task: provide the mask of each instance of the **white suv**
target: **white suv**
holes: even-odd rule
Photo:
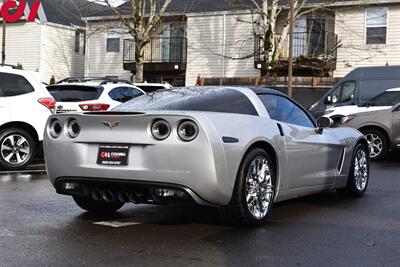
[[[42,140],[46,122],[49,116],[54,113],[55,105],[55,101],[48,92],[40,80],[38,73],[16,69],[17,67],[2,65],[0,67],[0,170],[20,170],[25,168],[32,160],[39,145]]]
[[[115,107],[136,97],[146,94],[142,89],[132,85],[129,81],[104,78],[67,78],[55,85],[48,86],[47,88],[50,94],[54,97],[57,102],[56,113],[77,112],[105,111],[113,109]]]

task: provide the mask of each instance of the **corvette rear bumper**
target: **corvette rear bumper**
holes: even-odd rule
[[[84,181],[97,184],[107,183],[112,186],[123,187],[135,184],[146,185],[147,191],[152,191],[158,185],[176,188],[187,194],[197,203],[203,205],[225,205],[229,203],[233,188],[222,175],[217,175],[218,172],[210,146],[172,146],[165,144],[152,145],[140,144],[131,144],[129,149],[128,166],[109,166],[96,164],[100,144],[61,142],[51,142],[45,142],[45,153],[48,176],[58,192],[63,193],[60,186],[61,181],[69,180]],[[90,189],[97,188],[94,184]],[[191,153],[187,154],[189,149]]]

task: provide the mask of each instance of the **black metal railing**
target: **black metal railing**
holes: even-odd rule
[[[151,39],[150,43],[145,46],[144,53],[144,63],[169,63],[171,62],[182,63],[186,62],[187,52],[187,39],[180,37],[157,37]],[[135,62],[135,43],[133,39],[124,39],[123,59],[124,63],[131,63]]]
[[[298,32],[293,34],[293,58],[305,57],[309,58],[330,59],[335,59],[337,54],[338,39],[336,34],[328,32]],[[262,36],[256,34],[255,39],[255,61],[264,61],[264,41]],[[279,54],[279,58],[283,60],[287,60],[289,53],[289,41],[290,35],[288,35],[283,46],[278,52]]]

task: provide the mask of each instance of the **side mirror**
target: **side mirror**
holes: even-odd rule
[[[330,95],[328,95],[325,100],[325,104],[332,104],[332,96]]]
[[[318,134],[322,134],[322,133],[325,128],[329,128],[333,126],[334,125],[334,121],[330,118],[322,116],[317,119],[317,126],[316,131]]]

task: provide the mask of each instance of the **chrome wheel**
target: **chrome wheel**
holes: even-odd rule
[[[262,156],[257,156],[251,163],[248,170],[246,178],[246,191],[245,189],[247,206],[249,211],[256,219],[260,219],[264,218],[267,214],[271,205],[273,198],[274,193],[273,186],[272,176],[268,160]]]
[[[359,149],[354,160],[354,175],[355,185],[358,190],[361,191],[365,190],[368,180],[368,164],[367,153],[364,149]]]
[[[383,147],[383,140],[377,135],[373,133],[368,133],[370,134],[366,134],[366,136],[370,150],[370,157],[373,158],[377,157],[378,156],[382,153]]]
[[[26,138],[19,134],[11,134],[5,138],[1,144],[0,151],[1,156],[6,163],[13,165],[20,165],[26,162],[30,157],[31,152],[31,148],[29,143]]]

